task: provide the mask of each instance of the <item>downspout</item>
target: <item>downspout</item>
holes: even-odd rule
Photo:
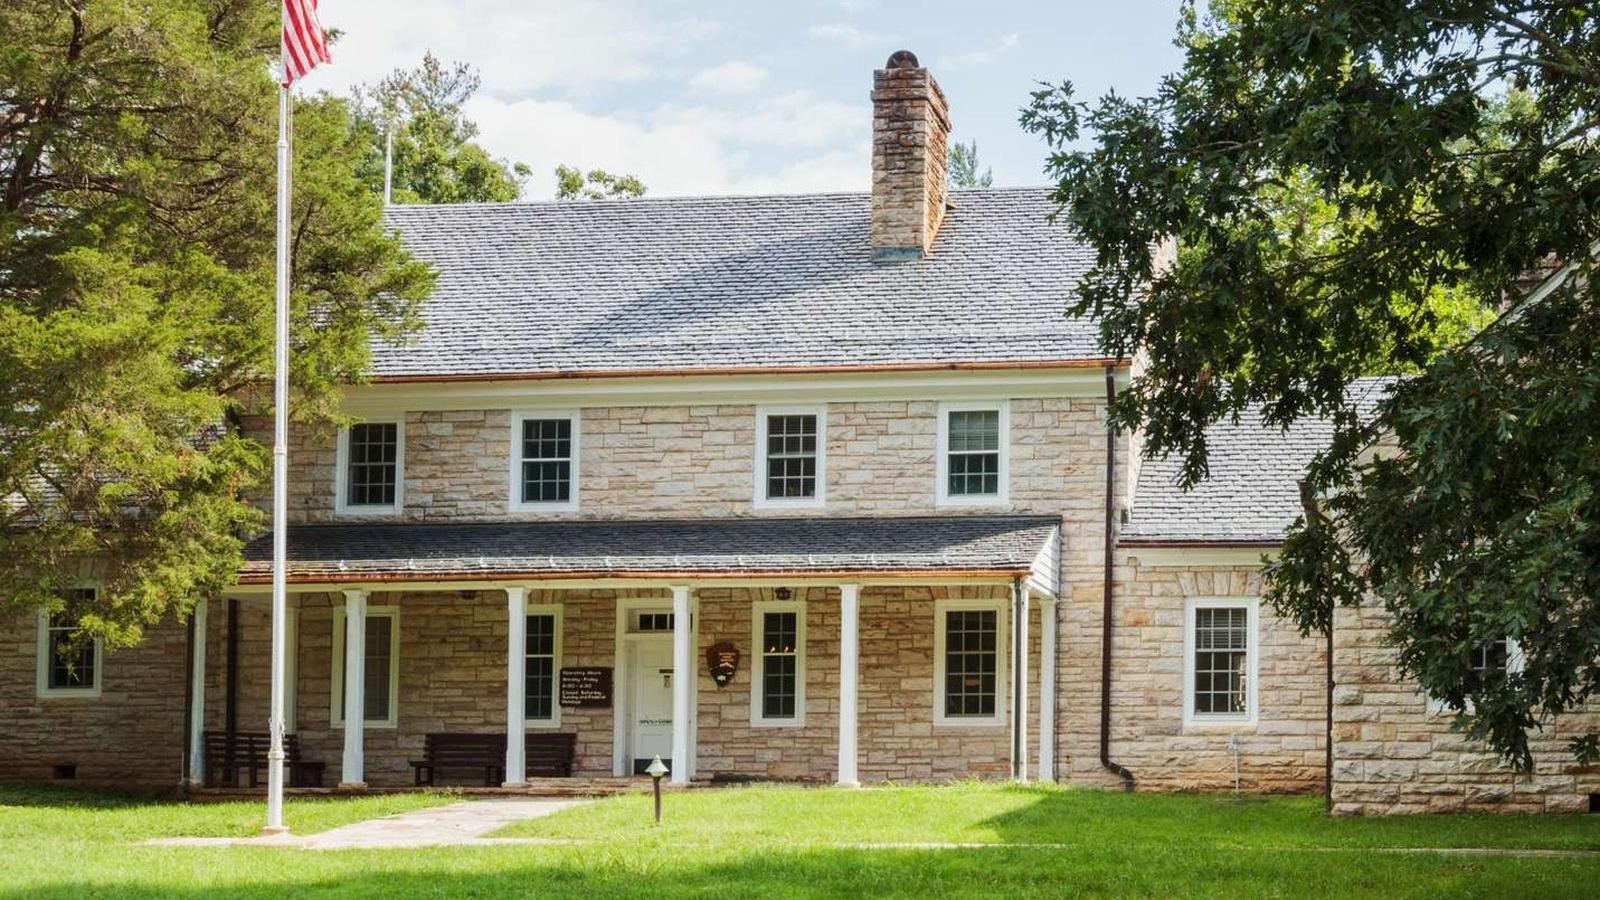
[[[228,619],[226,639],[226,683],[224,724],[225,738],[224,764],[226,772],[232,772],[238,724],[238,700],[239,622],[240,607],[238,598],[230,598],[228,604]]]
[[[1012,710],[1011,745],[1011,778],[1018,779],[1024,769],[1026,751],[1023,726],[1025,719],[1026,648],[1023,642],[1024,593],[1023,581],[1020,577],[1013,579],[1012,587],[1011,644],[1012,674],[1011,697]]]
[[[183,730],[180,743],[183,749],[181,758],[179,790],[179,797],[187,799],[191,780],[191,758],[189,740],[195,715],[193,683],[196,631],[194,617],[191,613],[187,626],[187,639],[186,658],[184,670],[184,705]]]
[[[1105,471],[1105,498],[1102,631],[1101,699],[1099,757],[1104,768],[1122,778],[1124,790],[1133,791],[1134,777],[1130,770],[1110,759],[1112,657],[1114,618],[1114,564],[1116,533],[1115,474],[1116,452],[1116,426],[1110,418],[1110,409],[1116,397],[1115,368],[1107,365],[1105,372],[1107,415],[1107,447]]]
[[[1334,664],[1333,611],[1331,611],[1326,635],[1325,668],[1326,681],[1325,685],[1326,703],[1325,761],[1325,812],[1331,812],[1333,808],[1334,720]]]

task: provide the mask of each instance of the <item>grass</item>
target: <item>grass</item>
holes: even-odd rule
[[[1253,798],[1240,802],[1209,796],[1126,795],[1041,787],[964,784],[938,788],[887,788],[858,791],[761,787],[668,794],[666,824],[652,828],[647,795],[611,798],[507,829],[506,834],[576,841],[570,843],[379,851],[304,851],[269,848],[173,848],[131,843],[154,835],[253,834],[262,816],[260,803],[183,806],[102,795],[0,788],[0,897],[245,898],[561,897],[1044,896],[1590,897],[1600,879],[1600,859],[1378,854],[1373,847],[1462,847],[1600,849],[1600,817],[1515,817],[1467,816],[1373,820],[1325,820],[1315,798]],[[285,815],[299,832],[448,799],[436,795],[293,802]],[[974,842],[993,847],[873,849],[855,845],[866,843]]]

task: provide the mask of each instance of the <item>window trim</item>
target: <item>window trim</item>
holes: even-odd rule
[[[581,471],[581,411],[575,408],[562,409],[534,409],[513,411],[511,415],[508,480],[508,511],[514,513],[547,513],[576,512],[580,509]],[[570,422],[569,471],[570,485],[568,501],[526,501],[522,500],[523,424],[526,420],[566,419]]]
[[[50,638],[50,610],[40,607],[37,616],[36,673],[36,696],[41,699],[66,698],[96,698],[101,695],[104,681],[104,653],[103,640],[97,636],[93,638],[94,656],[94,680],[90,687],[51,687],[50,682],[50,671],[54,663]],[[95,586],[83,586],[77,589],[94,591],[98,599],[99,588]]]
[[[826,506],[827,463],[827,404],[812,404],[808,405],[757,405],[755,413],[755,429],[753,475],[753,507],[758,510],[775,509],[818,508]],[[793,498],[768,498],[767,493],[767,469],[768,419],[772,416],[814,416],[816,420],[816,489],[813,497]]]
[[[538,615],[553,615],[552,692],[551,717],[537,719],[526,715],[526,681],[527,671],[526,662],[529,655],[524,643],[524,730],[556,729],[560,727],[562,708],[560,704],[560,674],[563,663],[563,636],[564,628],[563,607],[559,604],[527,605],[524,619]]]
[[[1010,677],[1008,666],[1010,642],[1009,601],[1004,598],[952,598],[937,600],[934,605],[934,649],[933,722],[936,727],[973,727],[988,728],[1003,727],[1008,724],[1009,707],[1006,700]],[[946,647],[947,643],[946,612],[966,610],[996,611],[996,668],[995,713],[991,716],[947,716],[946,711]]]
[[[1009,504],[1009,464],[1011,437],[1009,401],[989,401],[941,402],[937,408],[937,445],[935,473],[935,497],[937,506],[1001,506]],[[993,411],[998,413],[998,489],[995,495],[950,495],[948,489],[949,465],[949,419],[952,412]]]
[[[750,683],[750,727],[781,728],[804,727],[806,716],[807,647],[806,642],[806,604],[799,600],[762,600],[752,604],[752,660]],[[764,619],[765,613],[793,612],[796,617],[795,678],[795,716],[791,718],[767,717],[763,711],[762,695],[766,657],[762,645]]]
[[[335,514],[342,517],[391,516],[400,514],[404,508],[406,425],[405,413],[396,416],[366,419],[339,427],[337,434],[334,484],[335,502]],[[360,504],[353,505],[348,502],[351,424],[392,424],[396,426],[396,473],[394,502],[386,505]]]
[[[1258,722],[1260,693],[1259,664],[1260,629],[1259,624],[1259,597],[1225,597],[1203,596],[1186,598],[1184,607],[1183,656],[1183,724],[1187,727],[1221,726],[1225,727],[1252,726]],[[1196,611],[1202,609],[1243,609],[1247,611],[1246,632],[1246,711],[1241,714],[1196,712],[1194,666],[1198,647],[1195,639]]]
[[[399,668],[401,643],[400,608],[396,605],[369,605],[366,609],[367,618],[386,615],[390,617],[391,641],[389,684],[389,714],[382,720],[367,718],[363,724],[366,729],[395,729],[398,725],[399,697]],[[339,603],[334,606],[330,704],[330,727],[341,728],[345,725],[342,707],[347,604]]]
[[[1508,675],[1522,672],[1524,665],[1523,651],[1519,641],[1512,637],[1506,635],[1506,671]],[[1424,693],[1427,714],[1455,716],[1456,711],[1450,708],[1444,699]],[[1471,715],[1475,708],[1471,700],[1467,699],[1463,712]]]

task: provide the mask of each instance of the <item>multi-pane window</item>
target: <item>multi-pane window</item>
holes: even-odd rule
[[[521,421],[521,502],[527,504],[558,504],[570,502],[572,495],[572,437],[573,421],[570,417],[555,418],[528,418]]]
[[[39,662],[42,674],[40,685],[43,692],[58,692],[65,693],[98,691],[100,684],[99,658],[100,654],[100,642],[98,638],[78,639],[73,635],[76,629],[75,618],[70,612],[94,601],[95,593],[94,588],[68,591],[65,598],[68,612],[57,613],[42,619],[41,658]]]
[[[948,412],[947,481],[947,495],[954,496],[998,496],[1000,485],[1000,415],[998,410],[957,410]]]
[[[811,414],[779,414],[765,416],[765,498],[769,500],[803,500],[817,497],[818,480],[818,416]]]
[[[1231,603],[1214,605],[1195,604],[1192,609],[1190,672],[1190,710],[1193,718],[1248,719],[1251,709],[1251,611],[1248,605]]]
[[[1516,642],[1508,638],[1500,638],[1482,642],[1472,649],[1469,662],[1470,671],[1462,692],[1468,697],[1506,678],[1509,674],[1520,670],[1521,663]],[[1454,709],[1444,699],[1431,695],[1426,699],[1430,711],[1442,713]],[[1462,709],[1470,710],[1473,704],[1467,699]]]
[[[994,608],[979,609],[950,609],[943,612],[943,717],[948,719],[967,718],[994,718],[998,711],[999,651],[999,611]]]
[[[354,424],[348,429],[346,455],[345,505],[352,508],[371,507],[390,507],[395,506],[399,473],[399,425],[393,421]]]
[[[761,692],[762,717],[768,719],[792,719],[796,716],[797,662],[797,612],[767,612],[762,615],[761,677],[762,681]]]
[[[526,621],[525,715],[529,721],[546,722],[554,720],[556,707],[557,637],[557,616],[553,613],[528,614]]]
[[[394,682],[397,661],[398,619],[393,611],[369,611],[366,617],[363,691],[364,722],[371,724],[393,724],[395,717],[396,686]],[[348,664],[344,654],[346,621],[341,615],[337,621],[335,637],[335,651],[339,656],[338,676],[334,689],[339,721],[344,721],[346,701],[344,687]]]
[[[637,614],[636,625],[636,632],[655,632],[672,631],[674,627],[674,614],[666,612],[643,612]]]

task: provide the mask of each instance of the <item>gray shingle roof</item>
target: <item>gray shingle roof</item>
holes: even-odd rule
[[[706,574],[861,572],[1005,572],[1027,577],[1038,558],[1054,552],[1059,519],[1031,516],[949,516],[934,518],[798,518],[452,524],[346,524],[291,527],[288,537],[289,578],[300,581],[320,581],[369,575],[395,580],[467,577],[701,573]],[[270,577],[271,535],[263,534],[246,546],[241,581],[258,583]]]
[[[374,344],[373,374],[379,378],[704,369],[977,363],[1098,359],[1095,323],[1063,316],[1093,250],[1046,218],[1053,208],[1042,188],[957,191],[929,257],[898,263],[873,262],[868,244],[870,197],[865,193],[751,197],[645,199],[628,201],[393,206],[385,217],[411,251],[439,270],[438,288],[424,310],[427,328],[406,346]]]
[[[1285,531],[1301,513],[1298,483],[1315,454],[1329,445],[1334,430],[1330,421],[1303,419],[1286,430],[1265,425],[1258,411],[1251,410],[1237,423],[1222,423],[1208,429],[1210,477],[1186,493],[1177,486],[1181,463],[1177,456],[1142,463],[1130,518],[1120,533],[1125,543],[1205,543],[1274,544],[1282,541]],[[1352,386],[1352,394],[1365,412],[1373,411],[1392,379],[1361,379]]]

